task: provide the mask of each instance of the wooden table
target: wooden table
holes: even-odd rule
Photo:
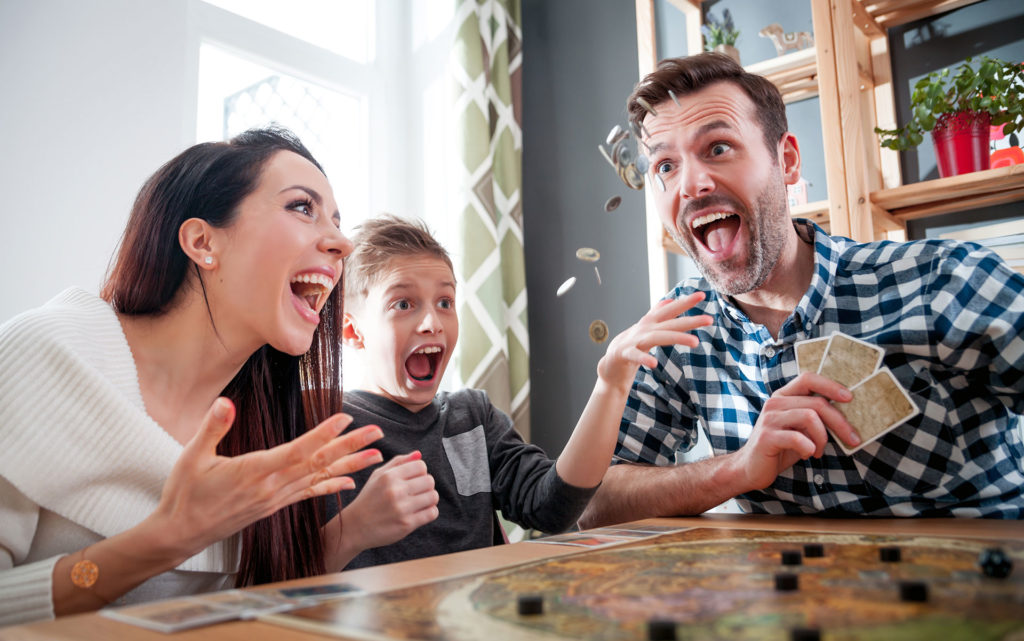
[[[753,530],[932,536],[980,539],[996,541],[1024,541],[1024,521],[1007,521],[956,519],[826,519],[819,518],[723,514],[708,515],[697,517],[646,520],[641,523],[672,526]],[[371,568],[367,568],[291,582],[287,585],[313,585],[327,583],[347,582],[372,592],[412,586],[424,582],[489,570],[494,570],[528,561],[554,557],[581,552],[579,547],[517,543]],[[193,641],[197,640],[258,641],[262,639],[311,640],[326,637],[255,621],[233,622],[176,633],[171,636],[120,623],[96,614],[82,614],[47,622],[0,628],[0,641],[33,641],[61,639],[105,639]]]

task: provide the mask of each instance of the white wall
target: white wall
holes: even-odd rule
[[[77,0],[0,0],[0,192],[3,202],[0,223],[0,321],[44,302],[66,287],[73,285],[97,292],[137,190],[150,173],[194,140],[195,63],[187,43],[187,2],[183,0],[110,0],[82,2]]]

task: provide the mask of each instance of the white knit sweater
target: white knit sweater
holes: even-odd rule
[[[42,307],[19,315],[0,327],[0,626],[53,617],[52,570],[59,557],[133,527],[156,509],[163,485],[183,448],[146,414],[132,354],[116,315],[106,301],[80,290],[70,288]],[[239,564],[238,536],[216,543],[171,571],[152,578],[116,601],[121,604],[230,587]]]

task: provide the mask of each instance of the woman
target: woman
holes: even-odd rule
[[[0,626],[96,609],[110,602],[125,603],[300,577],[339,568],[343,560],[332,558],[341,523],[324,523],[318,497],[354,487],[346,475],[381,460],[378,450],[357,451],[382,435],[374,425],[335,438],[352,420],[341,413],[340,350],[342,260],[353,247],[338,229],[338,209],[323,170],[301,143],[284,129],[250,130],[229,142],[196,144],[166,164],[143,186],[135,202],[118,255],[99,297],[69,289],[42,308],[20,315],[0,328],[0,583]]]

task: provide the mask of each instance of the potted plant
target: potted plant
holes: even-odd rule
[[[723,20],[718,20],[710,13],[706,14],[704,23],[701,28],[704,39],[705,50],[723,53],[734,59],[739,65],[740,57],[735,45],[740,33],[734,25],[730,11],[726,9],[723,13]]]
[[[979,57],[975,66],[970,57],[952,71],[948,68],[929,74],[917,82],[911,95],[912,111],[909,122],[897,129],[887,130],[875,127],[875,132],[880,135],[882,146],[896,150],[906,150],[921,144],[924,132],[931,132],[941,177],[989,169],[989,127],[1003,125],[1007,135],[1024,127],[1024,64],[986,57]]]

